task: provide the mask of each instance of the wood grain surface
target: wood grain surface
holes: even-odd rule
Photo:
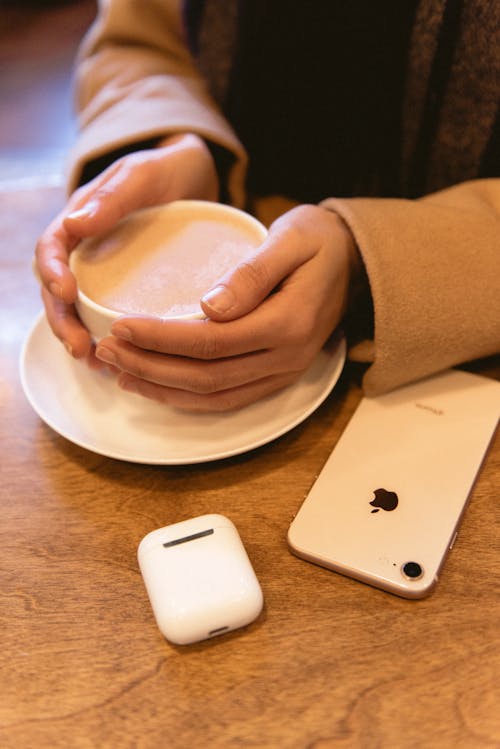
[[[151,467],[112,460],[76,447],[43,424],[26,401],[19,382],[18,361],[21,345],[41,305],[30,267],[35,238],[63,203],[60,187],[0,192],[1,279],[0,380],[1,519],[0,528],[1,609],[0,650],[0,746],[4,749],[124,749],[242,747],[265,749],[395,749],[500,747],[498,548],[498,488],[500,473],[500,441],[494,442],[473,493],[456,543],[434,594],[424,601],[407,601],[297,559],[287,550],[287,527],[359,401],[358,372],[348,366],[330,398],[306,422],[275,442],[250,453],[218,462],[189,466]],[[227,515],[236,523],[263,588],[266,606],[258,620],[247,628],[193,646],[175,647],[164,640],[156,627],[136,561],[137,544],[149,530],[212,511]],[[475,365],[475,370],[499,376],[498,360]]]

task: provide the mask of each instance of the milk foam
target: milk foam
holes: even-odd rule
[[[239,217],[215,215],[209,209],[197,211],[195,215],[186,211],[156,211],[152,209],[133,214],[121,222],[108,234],[83,241],[71,264],[81,290],[86,296],[101,305],[123,313],[134,313],[158,316],[177,316],[200,312],[199,300],[225,273],[254,252],[263,240],[258,226],[241,221]]]

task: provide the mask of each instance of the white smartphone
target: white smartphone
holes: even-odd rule
[[[291,550],[302,558],[407,598],[422,598],[434,588],[448,550],[452,547],[464,507],[500,417],[500,383],[492,379],[456,370],[449,371],[377,398],[363,398],[361,402],[289,528],[288,539]]]

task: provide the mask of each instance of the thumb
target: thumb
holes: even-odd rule
[[[82,206],[67,214],[63,221],[64,227],[69,234],[76,238],[81,238],[95,234],[100,233],[103,223],[107,225],[106,215],[103,211],[99,200],[93,198]]]
[[[111,229],[128,213],[142,206],[135,200],[124,200],[123,197],[108,190],[104,191],[101,190],[82,206],[68,214],[64,220],[64,227],[71,236],[78,239],[99,235]]]
[[[255,308],[288,276],[300,265],[308,259],[306,249],[301,247],[295,232],[290,232],[287,228],[274,230],[272,226],[270,233],[264,242],[254,254],[246,258],[233,269],[224,275],[200,300],[201,307],[206,316],[216,321],[230,321],[249,313]]]
[[[141,177],[141,163],[127,165],[120,160],[105,171],[99,178],[92,191],[77,203],[74,210],[67,214],[64,220],[64,227],[68,233],[74,237],[81,238],[98,235],[111,229],[122,218],[133,211],[151,205],[151,197],[148,191],[144,189],[144,181]]]

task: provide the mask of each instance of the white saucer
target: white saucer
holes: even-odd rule
[[[20,363],[21,382],[28,401],[42,420],[58,433],[75,444],[104,456],[138,463],[171,465],[197,463],[229,457],[254,449],[282,435],[306,419],[328,396],[340,376],[346,356],[345,340],[341,339],[330,348],[322,350],[309,369],[297,383],[241,410],[224,414],[190,414],[166,406],[162,407],[139,396],[121,391],[110,375],[90,370],[85,363],[73,360],[52,334],[43,312],[35,322],[23,346]]]

